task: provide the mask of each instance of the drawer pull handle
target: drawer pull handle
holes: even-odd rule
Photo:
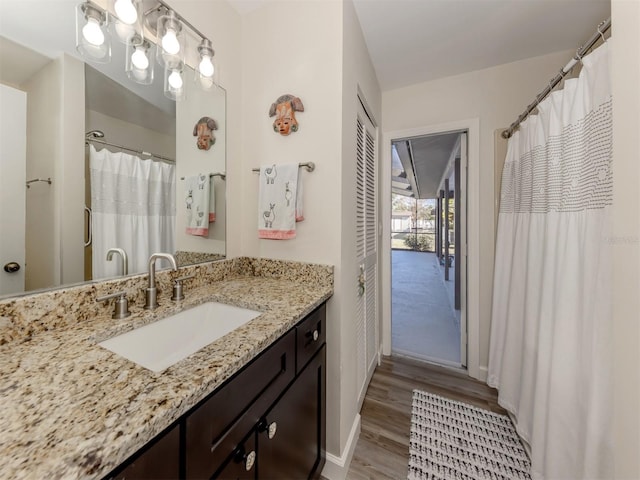
[[[277,431],[277,422],[273,421],[275,422],[268,423],[266,419],[265,419],[260,422],[259,429],[260,432],[267,432],[268,438],[272,440],[275,436]]]
[[[256,455],[255,451],[253,451],[246,453],[244,447],[245,446],[240,446],[237,450],[234,456],[234,461],[237,463],[243,463],[244,461],[244,466],[246,471],[250,471],[253,467],[255,463]]]

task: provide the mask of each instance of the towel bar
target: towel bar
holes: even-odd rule
[[[308,172],[313,172],[315,169],[315,163],[313,162],[307,162],[303,163],[298,163],[299,168],[303,168],[302,167],[306,168]],[[253,168],[252,171],[255,172],[260,172],[260,168]]]
[[[209,176],[212,177],[218,176],[221,177],[222,180],[226,180],[226,174],[224,173],[210,173]],[[181,180],[183,180],[186,178],[184,177],[180,177]]]
[[[35,179],[34,179],[26,181],[26,187],[29,188],[30,188],[30,184],[36,182],[44,182],[49,184],[50,186],[52,183],[52,182],[51,178],[43,179],[37,178]]]

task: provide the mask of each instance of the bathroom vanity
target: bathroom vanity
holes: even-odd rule
[[[161,271],[158,275],[158,309],[150,311],[143,310],[145,275],[0,301],[0,407],[2,411],[0,445],[0,478],[31,478],[316,478],[324,465],[325,421],[326,302],[333,292],[333,269],[327,266],[259,259],[240,258],[187,267],[179,272]],[[206,302],[218,302],[259,311],[261,315],[160,372],[154,372],[99,346],[100,342]],[[95,303],[96,295],[125,290],[130,300],[131,317],[112,320],[112,306]],[[195,273],[196,277],[185,285],[185,301],[169,301],[173,276]]]
[[[324,303],[212,393],[105,478],[111,479],[210,478],[318,478],[324,464],[325,438],[325,367],[326,357],[325,334],[326,308]]]

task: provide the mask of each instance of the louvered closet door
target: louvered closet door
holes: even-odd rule
[[[357,304],[357,379],[359,391],[358,402],[361,404],[376,363],[378,342],[376,302],[377,278],[377,198],[376,151],[376,129],[360,105],[357,121],[357,138],[356,161],[357,168],[356,189],[356,224],[357,260],[364,287],[359,289]]]

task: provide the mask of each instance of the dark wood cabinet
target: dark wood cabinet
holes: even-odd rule
[[[263,414],[295,377],[295,331],[291,330],[278,340],[260,355],[191,411],[186,417],[186,479],[211,478],[259,421]]]
[[[246,439],[240,443],[236,449],[226,460],[219,471],[215,474],[213,478],[228,480],[248,480],[256,478],[256,472],[257,468],[256,463],[256,440],[255,433],[253,430]]]
[[[176,425],[166,432],[163,433],[134,455],[135,456],[105,478],[116,480],[127,480],[131,479],[148,480],[166,480],[179,478],[180,466],[180,426]]]
[[[313,358],[270,411],[264,417],[257,428],[258,444],[258,478],[268,480],[318,478],[324,465],[325,425],[324,417],[325,407],[325,373],[326,347],[322,346]]]
[[[105,478],[112,479],[255,479],[290,479],[319,478],[325,461],[326,429],[326,356],[325,333],[326,312],[324,303],[311,313],[212,393],[178,420],[173,428],[160,435]]]

